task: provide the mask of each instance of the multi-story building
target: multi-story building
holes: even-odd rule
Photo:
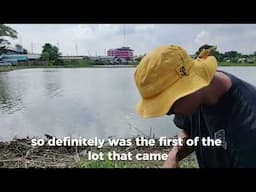
[[[134,53],[133,55],[134,50],[133,50],[128,47],[123,47],[115,49],[110,49],[107,51],[107,55],[109,56],[113,56],[117,58],[124,59],[128,61],[129,60],[133,60],[134,58]]]

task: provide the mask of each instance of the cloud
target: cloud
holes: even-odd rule
[[[208,40],[209,40],[210,35],[209,32],[205,31],[202,31],[196,36],[195,41],[197,44],[202,44]]]
[[[216,37],[209,32],[207,31],[201,31],[196,37],[194,41],[195,41],[196,45],[197,43],[199,47],[200,46],[204,44],[208,44],[217,45],[218,43],[218,41]]]
[[[92,39],[94,37],[94,33],[93,28],[88,25],[81,24],[81,25],[74,26],[71,36],[75,37],[74,38],[74,39],[81,40]]]
[[[154,24],[139,24],[141,25],[136,25],[135,27],[135,31],[145,31],[152,30],[156,27],[155,26]]]
[[[11,40],[13,44],[20,43],[28,50],[40,53],[44,44],[48,42],[56,45],[58,44],[61,52],[65,55],[72,55],[76,54],[75,45],[77,45],[79,54],[86,55],[96,55],[94,54],[100,55],[105,54],[107,49],[111,48],[115,48],[123,46],[129,46],[134,49],[136,54],[143,54],[157,46],[164,44],[175,44],[183,46],[188,52],[192,54],[203,44],[208,43],[217,45],[219,51],[223,52],[231,50],[235,50],[247,54],[256,51],[256,24],[8,24],[18,32],[19,39],[15,40]]]

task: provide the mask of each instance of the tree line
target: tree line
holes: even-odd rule
[[[255,50],[253,54],[244,54],[240,53],[237,51],[231,50],[233,51],[229,51],[222,53],[216,50],[213,50],[211,54],[211,55],[215,56],[219,63],[220,62],[226,62],[237,63],[241,61],[246,61],[255,62],[256,60],[256,52]],[[199,50],[197,50],[194,56],[195,57],[197,57],[201,51],[199,47]],[[200,47],[208,46],[210,45],[204,45]]]
[[[0,24],[0,55],[6,53],[8,47],[11,43],[6,39],[3,37],[9,37],[13,39],[17,39],[18,35],[17,31],[8,26],[4,24]],[[59,59],[59,58],[61,54],[59,51],[59,49],[55,46],[49,43],[45,43],[43,46],[43,49],[41,55],[41,59],[49,62],[54,64],[61,63],[61,62]],[[17,51],[18,49],[20,53],[26,54],[29,52],[19,44],[16,44],[15,47]]]
[[[222,53],[216,50],[215,49],[212,53],[216,58],[219,62],[227,62],[236,63],[242,60],[243,59],[246,61],[256,62],[256,52],[255,50],[253,54],[243,54],[233,50]],[[49,43],[44,43],[41,55],[41,59],[49,62],[55,64],[61,64],[62,61],[58,60],[61,55],[57,46],[53,45]],[[10,45],[9,41],[3,38],[4,37],[9,37],[13,39],[16,39],[18,34],[17,31],[8,26],[4,24],[0,24],[0,54],[4,54],[6,50],[6,48]],[[21,46],[23,45],[16,44],[15,46],[17,50],[22,50],[23,53],[26,54],[29,52]],[[194,55],[194,57],[198,56],[200,52],[200,48],[198,49]],[[144,56],[144,55],[140,56],[135,59],[139,62]],[[202,47],[206,45],[201,46]]]

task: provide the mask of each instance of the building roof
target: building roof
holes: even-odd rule
[[[9,49],[5,49],[6,52],[10,52],[20,54],[24,53],[22,52],[17,50]]]
[[[135,51],[133,50],[129,47],[120,47],[122,48],[117,48],[117,50],[126,50]]]
[[[133,50],[129,47],[120,47],[122,48],[110,49],[108,51],[120,50],[124,50],[135,51]]]

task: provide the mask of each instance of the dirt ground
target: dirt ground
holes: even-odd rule
[[[99,151],[106,152],[115,150],[115,151],[124,153],[131,152],[132,154],[136,154],[140,152],[147,153],[167,153],[171,149],[168,147],[161,147],[157,146],[153,147],[138,147],[134,145],[127,147],[115,147],[106,145],[101,149],[97,149],[96,147],[74,146],[50,146],[46,145],[40,146],[31,146],[31,138],[24,138],[20,139],[16,138],[9,142],[0,142],[0,168],[88,168],[117,167],[126,168],[133,167],[137,168],[139,167],[156,168],[161,166],[163,162],[144,162],[122,162],[122,166],[115,164],[107,162],[89,162],[87,158],[88,151],[99,152]],[[192,155],[181,161],[181,167],[190,168],[194,168],[198,166],[194,155]],[[50,138],[45,138],[46,140]]]

